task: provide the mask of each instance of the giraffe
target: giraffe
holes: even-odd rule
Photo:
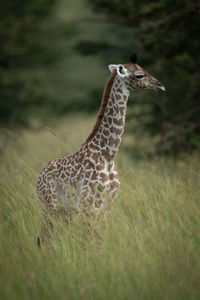
[[[44,219],[43,228],[47,222],[45,219],[46,213],[53,215],[59,213],[60,207],[64,205],[66,214],[66,223],[70,225],[72,216],[74,211],[91,218],[96,222],[101,211],[106,211],[108,206],[112,207],[120,185],[119,177],[114,164],[114,159],[118,151],[124,129],[128,96],[133,89],[149,89],[165,91],[165,87],[156,79],[149,74],[136,63],[136,53],[131,56],[131,63],[127,64],[109,65],[111,74],[105,86],[101,106],[94,126],[90,134],[80,148],[74,153],[70,155],[50,161],[41,171],[37,179],[37,190],[39,199],[39,203],[43,213]]]

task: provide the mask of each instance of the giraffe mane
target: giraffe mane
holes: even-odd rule
[[[100,109],[98,113],[97,119],[92,131],[86,140],[85,144],[86,143],[89,142],[95,135],[99,128],[101,124],[102,119],[104,115],[105,110],[107,106],[111,90],[113,83],[117,73],[116,70],[117,69],[114,69],[109,78],[105,86],[105,87],[101,104]]]

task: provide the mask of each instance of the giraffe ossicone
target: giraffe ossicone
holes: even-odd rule
[[[120,184],[119,178],[114,163],[114,159],[118,151],[124,129],[127,104],[128,97],[130,92],[135,89],[158,89],[165,90],[164,86],[156,79],[135,63],[128,64],[108,65],[111,72],[110,77],[106,83],[100,108],[97,119],[92,131],[81,148],[71,155],[50,161],[42,170],[37,178],[37,188],[40,206],[44,214],[44,219],[47,213],[53,214],[59,212],[61,203],[70,214],[66,213],[66,219],[67,223],[71,223],[71,213],[75,210],[84,215],[90,216],[96,221],[101,211],[106,209],[108,205],[112,206],[112,204],[117,195]],[[43,221],[44,227],[46,220]]]

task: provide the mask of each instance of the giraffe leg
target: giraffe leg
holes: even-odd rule
[[[48,183],[46,183],[46,189],[41,189],[39,185],[38,188],[39,203],[42,213],[42,223],[40,232],[40,236],[38,238],[38,245],[40,248],[41,244],[41,241],[44,240],[49,239],[51,235],[53,228],[52,218],[54,218],[58,213],[59,206],[58,197],[58,190],[56,182],[53,176],[50,178],[48,178]]]
[[[41,242],[50,240],[53,229],[53,224],[52,220],[57,214],[57,210],[54,208],[50,208],[48,205],[48,208],[43,208],[42,213],[42,223],[39,236],[38,237],[38,245],[40,249],[41,247]]]
[[[59,192],[58,194],[58,189],[56,189],[44,199],[40,201],[41,205],[42,215],[42,224],[40,233],[41,239],[38,236],[38,245],[40,248],[41,242],[41,240],[50,240],[53,229],[53,220],[57,217],[58,217],[64,221],[66,225],[67,230],[68,229],[72,223],[73,219],[73,216],[78,213],[77,212],[76,210],[70,207],[65,206],[65,207],[60,203]]]
[[[95,243],[97,242],[97,246],[100,250],[102,247],[102,239],[99,232],[98,231],[97,226],[98,220],[101,210],[101,205],[95,205],[95,192],[94,194],[90,193],[90,197],[86,198],[87,200],[82,201],[81,205],[82,207],[81,213],[82,217],[82,221],[84,225],[85,226],[86,226],[88,234],[90,238],[94,239]],[[84,251],[86,254],[87,250],[86,245],[84,243]]]
[[[72,224],[74,215],[78,213],[78,211],[76,207],[75,208],[75,204],[78,200],[77,199],[77,192],[74,188],[73,186],[67,185],[67,187],[65,189],[61,186],[59,186],[59,193],[61,206],[63,209],[62,208],[63,215],[63,219],[65,223],[67,228]]]

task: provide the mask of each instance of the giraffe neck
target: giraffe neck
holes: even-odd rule
[[[110,78],[107,83],[104,92],[104,94],[97,120],[92,132],[86,141],[89,145],[94,147],[100,154],[101,158],[109,162],[113,160],[115,156],[118,151],[121,141],[122,136],[124,129],[127,103],[129,92],[125,85],[124,80],[119,77],[114,70]]]

